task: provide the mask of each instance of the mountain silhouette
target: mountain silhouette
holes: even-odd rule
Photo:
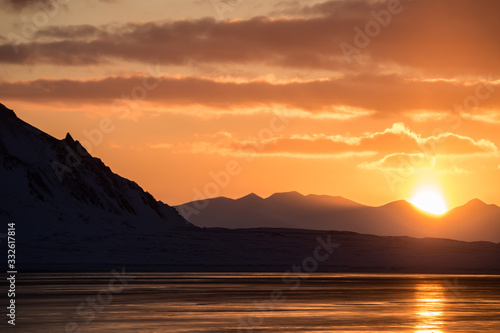
[[[177,206],[180,213],[195,225],[204,227],[245,228],[296,228],[318,230],[338,230],[385,236],[437,237],[471,241],[500,241],[500,207],[486,204],[477,198],[440,216],[430,215],[420,210],[410,203],[404,200],[395,201],[379,207],[366,206],[338,196],[314,195],[304,196],[297,192],[275,193],[266,199],[252,194],[252,200],[248,200],[248,196],[239,199],[217,198],[204,200],[203,202],[192,202]]]
[[[138,230],[147,231],[164,231],[174,227],[183,227],[191,225],[178,214],[174,208],[157,201],[137,184],[113,173],[100,159],[92,157],[79,142],[74,140],[69,133],[61,141],[20,120],[13,111],[0,104],[0,177],[1,181],[0,194],[0,220],[4,223],[15,223],[20,235],[26,238],[52,234],[56,232],[83,235],[101,234],[105,232],[118,233]]]
[[[373,272],[488,273],[499,273],[500,244],[488,242],[464,242],[444,239],[376,236],[344,231],[305,230],[315,226],[327,213],[336,212],[341,230],[355,226],[375,231],[395,226],[393,222],[373,223],[370,209],[378,209],[380,216],[390,216],[394,210],[405,216],[413,217],[423,214],[405,201],[395,202],[379,208],[367,207],[341,197],[319,196],[303,196],[299,193],[277,193],[265,199],[253,194],[237,200],[222,197],[194,203],[200,215],[214,209],[220,213],[220,221],[227,219],[234,228],[239,220],[242,227],[260,223],[281,225],[286,224],[287,228],[224,229],[220,228],[197,228],[180,216],[176,209],[156,200],[135,183],[113,173],[100,159],[93,157],[69,134],[61,141],[20,120],[13,111],[0,104],[0,221],[5,227],[9,223],[16,223],[16,265],[26,271],[108,271],[120,267],[138,271],[207,271],[230,272],[238,271],[283,272],[313,256],[319,244],[335,244],[336,251],[318,266],[318,271],[331,272]],[[495,218],[498,207],[475,200],[470,203],[471,209],[458,208],[447,214],[452,222],[455,215],[486,218]],[[0,247],[6,250],[5,234],[0,231]],[[319,227],[331,230],[332,222],[324,220]],[[411,220],[398,219],[401,225],[412,224]],[[489,224],[482,225],[476,220],[478,228],[488,228]],[[494,228],[489,229],[492,235],[498,235]],[[289,229],[300,224],[301,229]]]

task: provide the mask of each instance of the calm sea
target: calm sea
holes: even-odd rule
[[[478,332],[500,332],[500,276],[458,275],[372,274],[314,274],[306,275],[274,273],[128,273],[118,269],[109,273],[18,274],[16,298],[16,327],[8,325],[4,313],[0,331],[33,332],[221,332],[409,332],[419,333]]]

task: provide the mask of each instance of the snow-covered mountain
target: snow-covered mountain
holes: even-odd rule
[[[155,200],[153,196],[134,183],[113,173],[100,159],[92,157],[79,142],[74,140],[69,133],[64,139],[59,140],[41,131],[18,118],[13,111],[0,104],[0,219],[3,225],[12,222],[16,223],[17,236],[27,239],[57,233],[78,235],[78,236],[140,231],[145,232],[161,232],[177,227],[193,227],[190,223],[180,216],[174,208]]]

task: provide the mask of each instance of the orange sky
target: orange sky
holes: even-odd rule
[[[440,187],[450,208],[474,198],[499,205],[500,174],[500,85],[499,2],[495,0],[471,0],[365,1],[199,0],[185,1],[79,0],[37,1],[2,0],[0,23],[0,102],[15,110],[20,117],[56,137],[63,138],[67,132],[119,174],[137,182],[158,199],[173,205],[208,196],[240,197],[251,192],[264,196],[293,189],[302,193],[340,195],[365,204],[376,205],[411,197],[418,188],[429,185]]]

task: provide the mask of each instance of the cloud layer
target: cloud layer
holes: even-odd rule
[[[305,7],[293,17],[268,18],[260,17],[247,20],[217,21],[211,18],[170,22],[151,22],[99,27],[89,35],[88,29],[77,27],[49,28],[40,32],[39,40],[4,36],[21,43],[19,55],[14,54],[10,43],[4,43],[0,48],[0,62],[25,64],[46,63],[73,65],[106,63],[112,59],[164,64],[229,63],[265,63],[281,67],[304,68],[318,68],[331,71],[344,71],[375,70],[385,66],[409,68],[436,76],[448,76],[465,75],[472,76],[492,74],[498,77],[500,70],[497,60],[500,54],[500,45],[493,42],[500,33],[500,21],[496,18],[500,8],[500,3],[495,0],[456,0],[452,2],[440,0],[401,1],[397,14],[388,14],[388,1],[344,1],[327,2],[313,7]],[[361,50],[351,59],[346,59],[341,43],[346,43]],[[378,24],[380,32],[358,38],[356,28],[365,33]],[[13,6],[25,6],[34,3],[30,1],[7,1]]]
[[[424,137],[415,133],[402,123],[395,123],[392,127],[379,132],[367,133],[360,136],[336,135],[327,135],[323,134],[262,137],[249,138],[244,140],[238,139],[231,133],[223,132],[214,135],[207,140],[181,144],[177,147],[170,145],[155,144],[154,147],[167,147],[180,152],[219,154],[225,156],[244,156],[252,153],[258,156],[273,156],[329,158],[342,158],[358,156],[384,156],[378,161],[361,164],[360,167],[365,169],[388,168],[401,164],[401,157],[411,160],[423,160],[418,163],[426,167],[433,167],[437,158],[460,159],[474,158],[480,156],[498,157],[498,148],[493,142],[483,139],[476,139],[447,132],[432,136]]]
[[[468,119],[494,124],[499,122],[500,96],[497,92],[500,84],[500,45],[493,42],[500,33],[500,22],[497,18],[500,2],[493,0],[454,0],[452,7],[449,1],[437,0],[402,1],[395,7],[388,1],[334,0],[311,6],[293,7],[270,16],[239,20],[200,19],[103,25],[44,26],[32,36],[26,36],[22,30],[3,35],[0,41],[0,66],[23,65],[49,65],[63,68],[107,66],[118,63],[162,66],[166,70],[178,65],[191,73],[180,76],[163,74],[161,86],[149,93],[147,100],[162,106],[200,106],[222,110],[281,107],[305,111],[311,115],[330,113],[335,120],[369,115],[396,114],[422,121],[442,120],[453,111]],[[56,101],[61,104],[109,104],[144,79],[143,74],[124,75],[119,73],[91,79],[70,79],[58,80],[42,78],[30,81],[0,81],[0,97],[5,100]],[[233,66],[265,66],[277,74],[315,72],[314,78],[275,82],[234,76]],[[226,80],[202,74],[207,65],[222,71],[229,66]],[[33,5],[33,0],[5,2],[20,7]],[[358,50],[347,58],[342,45],[349,45]],[[378,25],[378,34],[368,32]],[[352,110],[346,117],[342,110]]]
[[[167,76],[157,67],[149,67],[150,74],[118,76],[87,80],[55,79],[44,79],[14,82],[0,81],[0,99],[5,100],[14,100],[23,101],[29,98],[30,102],[88,105],[104,105],[110,107],[116,100],[126,96],[138,103],[142,101],[153,103],[166,109],[176,107],[201,106],[214,109],[237,111],[246,108],[272,108],[278,106],[293,110],[302,110],[312,115],[330,113],[338,116],[338,119],[377,114],[396,114],[405,115],[409,112],[418,116],[421,109],[441,117],[452,119],[454,113],[466,113],[473,120],[494,122],[497,116],[496,109],[500,104],[500,94],[491,94],[486,87],[481,87],[481,92],[488,94],[489,98],[482,100],[477,99],[478,105],[464,103],[464,98],[457,99],[457,96],[474,97],[475,88],[480,87],[479,83],[474,86],[455,82],[432,82],[410,81],[396,75],[380,76],[351,76],[329,79],[306,81],[297,80],[277,83],[264,80],[241,81],[219,80],[211,78],[187,76]],[[500,89],[499,85],[488,85],[492,91]],[[483,109],[491,109],[490,112],[481,113]]]

